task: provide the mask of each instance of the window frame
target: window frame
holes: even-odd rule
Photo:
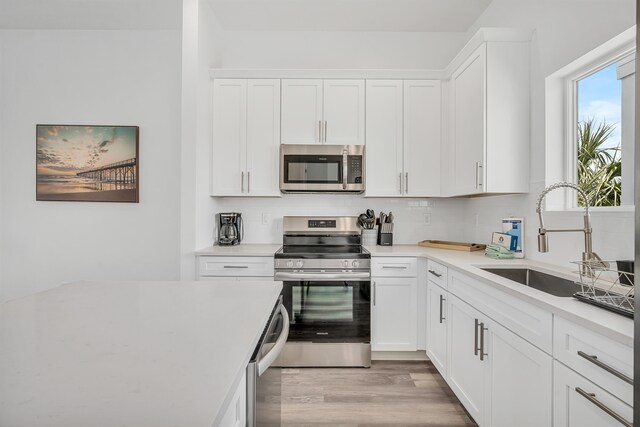
[[[587,53],[551,75],[545,79],[545,185],[547,186],[559,181],[578,182],[577,163],[578,111],[578,81],[618,62],[628,62],[630,58],[635,57],[636,43],[636,26],[629,29]],[[577,192],[566,189],[548,194],[544,210],[551,211],[582,211],[577,202]],[[592,207],[592,210],[618,212],[635,211],[633,203],[619,206]]]

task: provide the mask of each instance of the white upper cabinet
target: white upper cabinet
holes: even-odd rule
[[[530,137],[529,118],[529,42],[512,42],[488,41],[483,43],[462,62],[451,74],[450,86],[449,139],[447,146],[449,171],[443,175],[444,194],[450,196],[496,193],[525,193],[529,191],[529,141]]]
[[[282,79],[282,136],[281,140],[283,144],[310,144],[323,143],[344,145],[365,143],[365,87],[364,80],[351,79],[343,80],[288,79]]]
[[[214,79],[213,86],[212,182],[211,189],[213,196],[279,196],[278,177],[278,164],[280,133],[280,79]]]
[[[402,195],[403,163],[403,80],[368,80],[366,84],[366,133],[367,137],[366,158],[367,167],[366,182],[366,196],[378,196],[397,197]]]
[[[368,80],[366,104],[367,168],[366,195],[372,197],[432,197],[440,195],[441,89],[440,81],[432,80]]]
[[[432,197],[440,195],[440,175],[441,117],[441,82],[434,80],[404,80],[404,169],[405,177],[404,194],[409,197]]]
[[[282,79],[282,129],[281,136],[283,144],[308,144],[321,143],[323,122],[322,110],[323,102],[323,81],[307,79]]]
[[[244,173],[246,169],[246,136],[247,128],[246,124],[247,112],[247,79],[219,79],[213,81],[213,118],[212,153],[213,157],[211,177],[212,181],[211,190],[213,196],[241,195],[244,185]]]

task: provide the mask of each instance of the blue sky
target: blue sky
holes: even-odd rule
[[[614,63],[606,68],[579,81],[578,84],[578,120],[583,121],[594,117],[598,123],[603,119],[609,124],[615,125],[615,129],[612,133],[605,145],[611,147],[619,146],[621,137],[620,131],[621,117],[621,84],[616,75],[617,64]]]

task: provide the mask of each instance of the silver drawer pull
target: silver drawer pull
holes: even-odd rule
[[[578,351],[577,354],[592,363],[608,372],[631,385],[633,385],[633,379],[613,368],[598,360],[597,356],[593,355],[589,355],[581,351]]]
[[[439,278],[442,277],[442,274],[440,274],[433,270],[428,270],[428,272]]]
[[[250,267],[248,266],[238,266],[230,265],[226,265],[222,267],[226,269],[247,269]]]
[[[627,420],[603,403],[597,399],[595,393],[589,393],[580,388],[581,387],[576,387],[574,390],[588,400],[603,411],[615,419],[623,425],[627,427],[633,427],[632,423]]]
[[[442,324],[445,319],[443,316],[443,302],[446,300],[443,295],[439,295],[440,300],[439,303],[440,314],[439,317],[439,323],[441,323]]]
[[[382,269],[398,269],[405,270],[408,268],[405,266],[382,266]]]

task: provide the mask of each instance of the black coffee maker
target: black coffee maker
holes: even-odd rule
[[[241,216],[241,213],[218,213],[218,244],[222,246],[231,245],[238,245],[242,240],[244,233],[243,224]]]

